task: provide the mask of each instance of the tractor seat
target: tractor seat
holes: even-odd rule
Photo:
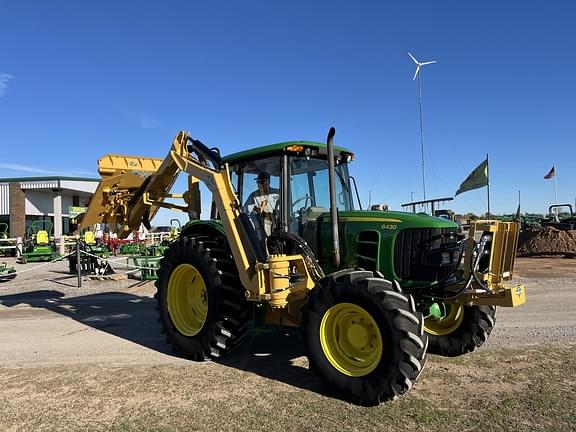
[[[88,245],[95,245],[96,243],[95,233],[91,231],[86,231],[84,234],[84,242]]]
[[[36,243],[39,245],[45,245],[49,244],[49,236],[47,231],[45,231],[41,230],[36,233]]]

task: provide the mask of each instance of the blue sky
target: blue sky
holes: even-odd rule
[[[417,83],[411,80],[416,67],[406,53],[411,52],[419,59],[439,61],[423,69],[425,158],[427,197],[452,196],[466,176],[489,154],[492,212],[513,213],[520,189],[524,211],[543,212],[554,200],[554,182],[542,178],[555,163],[557,170],[558,202],[574,202],[576,195],[576,123],[575,119],[576,5],[572,2],[486,2],[274,1],[105,1],[93,2],[55,1],[18,2],[0,0],[0,177],[55,174],[96,177],[96,159],[108,153],[164,157],[175,134],[182,129],[226,154],[254,146],[299,139],[323,141],[330,126],[337,127],[336,143],[354,149],[357,158],[350,169],[357,179],[365,206],[371,190],[372,203],[386,202],[394,209],[413,198],[422,198]],[[486,211],[486,189],[460,194],[450,205],[455,211],[480,213]]]

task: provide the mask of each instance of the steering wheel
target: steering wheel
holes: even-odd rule
[[[310,200],[310,204],[312,204],[312,197],[309,195],[304,195],[304,196],[297,199],[292,203],[292,213],[296,216],[298,215],[298,211],[296,209],[296,205],[302,202],[304,202],[304,203],[308,200]]]

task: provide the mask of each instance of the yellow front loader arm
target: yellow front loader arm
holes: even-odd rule
[[[175,138],[169,155],[180,170],[203,182],[211,193],[226,235],[247,298],[251,300],[262,300],[269,301],[272,307],[279,309],[286,307],[290,308],[289,303],[304,297],[306,291],[313,288],[314,280],[302,255],[284,255],[259,258],[251,239],[251,225],[242,222],[239,203],[231,182],[228,167],[222,164],[218,156],[199,142],[191,139],[187,132],[180,132]],[[295,308],[284,319],[297,322],[299,309]],[[289,273],[294,270],[300,277],[296,283],[289,283]],[[213,169],[209,166],[206,159],[212,158]],[[192,142],[191,151],[185,143]],[[195,158],[193,154],[200,157]]]
[[[105,223],[117,231],[119,238],[125,238],[142,223],[148,224],[161,206],[187,212],[192,216],[197,216],[200,201],[199,196],[198,181],[202,181],[211,193],[225,232],[237,268],[248,299],[269,301],[273,307],[283,308],[295,297],[302,298],[305,291],[314,287],[314,282],[305,260],[301,255],[274,257],[259,257],[252,242],[249,224],[242,222],[239,203],[230,180],[228,167],[223,164],[218,154],[200,142],[191,138],[188,132],[180,131],[174,139],[170,151],[164,160],[132,156],[108,155],[99,160],[99,172],[102,178],[81,224],[81,229],[90,227],[96,223]],[[189,174],[189,188],[184,194],[171,194],[170,191],[180,171]],[[297,283],[288,283],[290,270],[301,276]],[[185,205],[164,202],[165,198],[180,198],[185,201]]]

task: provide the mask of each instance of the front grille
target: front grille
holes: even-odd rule
[[[416,229],[407,229],[402,231],[397,235],[394,247],[394,270],[397,277],[404,280],[427,281],[434,281],[449,275],[457,264],[458,253],[456,228],[420,228]],[[448,256],[448,262],[445,261]]]

